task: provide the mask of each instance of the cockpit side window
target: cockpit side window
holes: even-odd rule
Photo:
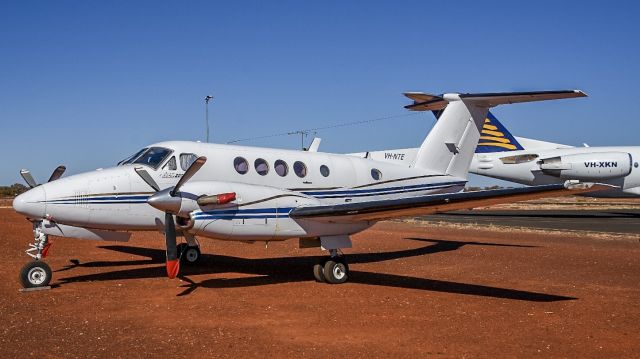
[[[132,163],[136,164],[140,164],[147,165],[155,169],[173,152],[167,148],[157,147],[150,147],[145,152],[135,159]]]
[[[198,157],[196,154],[190,153],[184,153],[180,155],[180,166],[182,170],[186,171],[191,165]]]
[[[161,168],[164,170],[169,170],[173,171],[177,170],[177,168],[175,156],[172,156],[170,160],[166,162],[166,164]]]
[[[117,164],[118,166],[127,164],[131,163],[144,152],[148,149],[147,148],[143,148],[143,149],[128,157],[122,160]]]

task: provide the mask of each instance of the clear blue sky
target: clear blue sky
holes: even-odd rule
[[[21,182],[18,171],[27,167],[43,182],[57,165],[65,164],[71,174],[111,165],[147,144],[165,139],[204,139],[204,95],[216,96],[210,107],[213,141],[219,142],[404,113],[402,91],[449,92],[506,91],[581,88],[591,96],[586,99],[498,107],[494,112],[514,134],[574,145],[639,145],[640,121],[637,86],[640,81],[640,7],[637,2],[545,1],[352,2],[344,1],[301,2],[125,1],[3,1],[0,5],[0,151],[5,159],[0,171],[0,185]],[[323,151],[342,152],[417,146],[434,122],[430,114],[320,132]],[[299,137],[287,136],[246,143],[250,145],[298,148]]]

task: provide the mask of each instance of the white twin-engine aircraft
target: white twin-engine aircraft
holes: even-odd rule
[[[575,194],[610,188],[599,184],[575,182],[534,187],[463,193],[468,170],[490,107],[505,104],[587,96],[582,91],[545,91],[539,92],[429,95],[420,93],[406,94],[415,101],[408,109],[421,111],[442,110],[442,114],[409,164],[395,164],[352,155],[175,141],[153,144],[122,161],[115,167],[60,178],[65,169],[62,165],[54,171],[48,183],[38,185],[26,169],[20,172],[32,189],[14,199],[13,208],[33,222],[34,242],[26,252],[34,259],[21,270],[22,285],[26,287],[47,286],[51,278],[51,269],[42,261],[50,247],[49,236],[119,241],[128,241],[131,231],[160,231],[165,233],[167,274],[171,278],[178,276],[180,261],[193,264],[201,255],[195,236],[234,241],[272,241],[299,238],[301,247],[316,246],[329,251],[330,256],[312,269],[316,280],[331,283],[344,283],[348,276],[348,266],[339,249],[351,247],[350,235],[365,230],[378,221],[396,217],[414,216],[542,197]],[[177,246],[176,235],[183,236],[187,241]]]

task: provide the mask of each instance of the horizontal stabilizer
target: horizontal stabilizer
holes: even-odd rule
[[[522,92],[500,93],[470,93],[457,95],[461,100],[472,102],[479,107],[489,108],[504,104],[508,104],[571,98],[586,97],[585,93],[579,90],[561,90],[557,91],[544,91]],[[447,94],[441,95],[432,95],[424,93],[412,92],[403,94],[408,98],[412,99],[415,103],[405,106],[406,109],[414,111],[421,111],[438,110],[447,106]]]
[[[457,210],[489,206],[504,203],[508,203],[548,197],[566,196],[618,188],[610,185],[587,183],[574,184],[569,182],[565,184],[554,184],[529,187],[468,192],[449,193],[407,198],[357,203],[350,203],[324,206],[302,207],[294,209],[290,214],[291,218],[334,222],[375,221],[401,217],[426,215]]]
[[[405,96],[413,100],[414,102],[413,104],[405,106],[406,109],[413,111],[435,111],[444,109],[448,103],[441,95],[434,95],[418,92],[409,92],[404,94]]]

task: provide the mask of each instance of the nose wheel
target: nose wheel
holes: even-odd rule
[[[34,242],[29,245],[29,249],[26,250],[26,254],[33,258],[34,260],[24,265],[20,272],[20,281],[24,289],[25,288],[32,288],[47,287],[52,279],[52,271],[49,265],[42,260],[47,256],[52,243],[49,241],[48,236],[41,231],[42,222],[35,222],[34,220],[33,225]]]
[[[51,280],[52,276],[52,271],[50,267],[45,262],[38,260],[27,263],[27,264],[22,267],[20,274],[20,279],[21,283],[24,288],[31,288],[44,287],[48,286]]]

